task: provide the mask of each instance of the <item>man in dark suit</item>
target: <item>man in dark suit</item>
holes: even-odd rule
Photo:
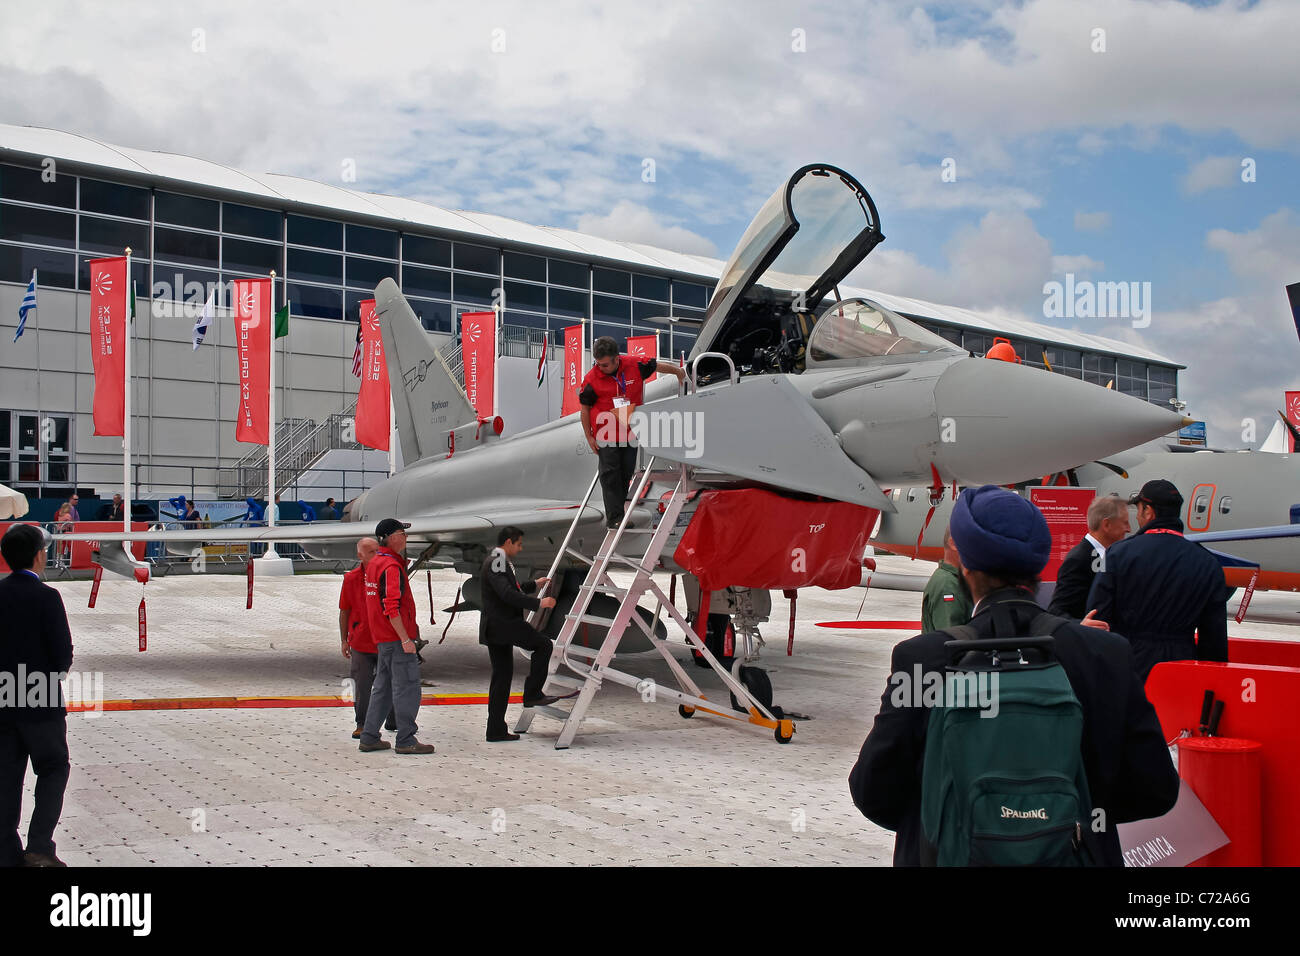
[[[1088,616],[1087,598],[1097,572],[1103,568],[1107,549],[1127,536],[1130,531],[1129,516],[1127,503],[1114,494],[1094,498],[1087,511],[1088,534],[1067,554],[1061,565],[1049,608],[1050,613],[1078,620]]]
[[[1183,499],[1175,486],[1164,478],[1148,481],[1129,503],[1137,505],[1138,532],[1109,551],[1104,566],[1095,578],[1089,600],[1098,617],[1129,638],[1138,674],[1144,682],[1157,662],[1177,660],[1228,661],[1227,608],[1228,592],[1221,564],[1202,544],[1185,540],[1180,516]]]
[[[520,735],[509,732],[505,717],[513,673],[513,647],[519,647],[532,653],[531,664],[524,688],[523,703],[524,707],[548,705],[559,698],[543,694],[552,647],[551,642],[527,622],[523,612],[556,606],[553,597],[538,598],[531,596],[550,581],[545,577],[519,584],[511,561],[523,550],[523,530],[509,525],[499,532],[498,545],[483,562],[480,576],[482,606],[479,641],[488,648],[492,669],[489,691],[487,742],[516,741]]]
[[[124,519],[124,514],[123,510],[124,506],[121,494],[114,494],[111,503],[106,503],[100,507],[97,519],[101,521],[115,521],[120,522]]]
[[[1132,651],[1124,637],[1064,620],[1052,632],[1055,653],[1080,704],[1084,721],[1081,751],[1093,808],[1094,831],[1084,836],[1095,858],[1104,865],[1123,866],[1116,824],[1165,814],[1177,800],[1179,785],[1158,720],[1133,669]],[[1043,611],[1032,599],[1050,551],[1050,535],[1043,514],[1023,497],[994,485],[965,489],[954,508],[949,528],[962,560],[963,573],[977,604],[971,622],[980,637],[1029,635],[1030,622]],[[849,778],[851,794],[860,811],[879,826],[896,831],[895,866],[920,865],[922,776],[929,708],[895,704],[892,681],[887,683],[878,714]],[[894,647],[891,674],[942,673],[949,657],[944,645],[951,637],[942,631],[918,635]]]
[[[56,856],[53,835],[60,816],[70,768],[66,734],[66,712],[59,681],[72,665],[72,643],[61,594],[39,580],[47,559],[43,534],[33,525],[14,524],[0,540],[0,553],[13,572],[0,583],[0,682],[10,683],[9,692],[0,695],[0,866],[65,866]],[[24,778],[29,759],[37,778],[34,807],[28,831],[25,853],[18,834]]]

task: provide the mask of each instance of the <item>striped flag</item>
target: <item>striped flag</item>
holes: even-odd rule
[[[362,374],[363,354],[362,335],[361,324],[358,322],[356,344],[354,351],[352,369],[352,374],[354,377],[361,378]]]
[[[37,309],[36,291],[37,281],[37,270],[33,269],[32,277],[27,288],[19,307],[19,321],[15,336],[14,343],[23,334],[28,313]]]
[[[537,373],[537,387],[541,388],[545,382],[547,358],[548,345],[545,341],[542,346]]]
[[[210,294],[208,299],[203,308],[202,312],[193,329],[193,350],[197,350],[203,341],[209,326],[214,316],[215,288]]]

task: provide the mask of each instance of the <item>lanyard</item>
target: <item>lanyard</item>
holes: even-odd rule
[[[627,384],[626,380],[621,370],[615,376],[619,393],[625,395],[627,392],[626,388]]]
[[[1181,537],[1185,536],[1181,532],[1171,529],[1150,529],[1144,534],[1154,534],[1158,533],[1163,534],[1172,534]]]

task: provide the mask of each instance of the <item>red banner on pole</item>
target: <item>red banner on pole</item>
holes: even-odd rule
[[[236,429],[237,441],[267,445],[270,439],[269,411],[270,391],[270,365],[272,321],[271,279],[238,279],[234,281],[232,311],[236,339],[239,394]]]
[[[390,435],[390,394],[384,349],[374,300],[362,300],[360,304],[360,319],[362,335],[362,371],[356,411],[355,436],[358,443],[379,450],[389,451]]]
[[[93,434],[101,436],[124,436],[125,364],[127,341],[127,318],[129,306],[129,285],[126,256],[89,260],[91,291],[90,324],[94,381],[92,405],[93,417]]]
[[[579,410],[578,390],[584,374],[582,367],[582,354],[583,326],[578,325],[565,328],[564,372],[561,416],[565,416]]]
[[[1287,418],[1293,425],[1300,427],[1300,391],[1286,391],[1285,396],[1285,410]],[[1294,438],[1288,434],[1290,452],[1300,451]]]
[[[480,420],[493,417],[495,358],[496,354],[495,329],[496,313],[490,312],[467,312],[461,314],[461,338],[465,391]]]
[[[627,353],[643,361],[650,359],[656,360],[659,358],[658,351],[658,337],[657,333],[631,337],[627,338]],[[657,373],[644,380],[648,382],[655,380]]]

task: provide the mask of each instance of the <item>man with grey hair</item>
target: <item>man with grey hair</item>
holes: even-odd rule
[[[1103,569],[1107,549],[1130,534],[1129,511],[1127,503],[1116,495],[1096,496],[1088,507],[1087,516],[1088,533],[1066,556],[1059,570],[1056,585],[1049,608],[1050,613],[1082,621],[1088,614],[1087,599],[1097,572]]]

